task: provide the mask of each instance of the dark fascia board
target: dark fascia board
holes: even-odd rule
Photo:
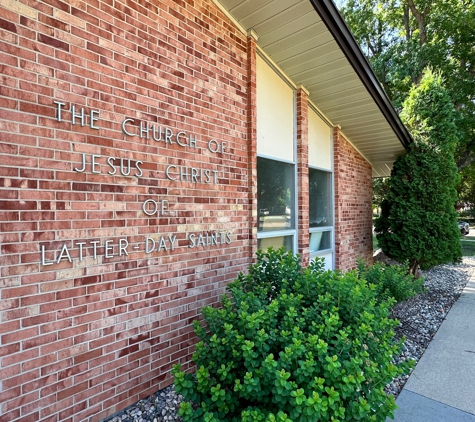
[[[336,7],[332,0],[309,0],[331,33],[359,77],[378,106],[400,141],[406,150],[413,141],[411,136],[396,112],[370,65]]]

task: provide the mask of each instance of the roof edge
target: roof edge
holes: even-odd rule
[[[331,33],[360,79],[363,83],[383,114],[405,149],[407,150],[413,141],[409,132],[402,122],[374,72],[348,27],[332,0],[309,0]]]

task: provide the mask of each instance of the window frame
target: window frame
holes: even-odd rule
[[[335,209],[335,185],[334,162],[334,149],[333,126],[310,101],[309,104],[309,108],[329,126],[330,130],[330,136],[329,140],[330,146],[330,169],[308,164],[308,179],[310,183],[310,171],[311,169],[329,173],[331,178],[330,184],[331,188],[331,196],[330,205],[332,212],[332,225],[310,228],[310,221],[308,221],[309,238],[309,250],[310,248],[310,238],[312,233],[323,232],[330,232],[330,237],[331,247],[327,249],[324,249],[312,252],[309,251],[309,257],[310,261],[320,256],[326,255],[331,253],[332,258],[331,267],[333,270],[335,267]],[[309,216],[310,214],[310,189],[309,191]]]
[[[330,174],[330,184],[331,188],[330,197],[330,207],[332,214],[332,225],[316,227],[309,227],[309,234],[320,232],[330,232],[330,239],[331,247],[326,249],[310,252],[310,260],[322,254],[326,254],[330,252],[334,253],[334,233],[335,219],[334,196],[334,175],[333,171],[328,170],[313,166],[309,166],[309,170],[314,170],[321,171]],[[310,195],[310,190],[309,193],[309,214],[310,212],[310,206],[311,202]],[[310,171],[309,172],[309,181],[310,179]]]
[[[294,193],[293,210],[294,228],[289,230],[269,231],[264,232],[257,229],[257,240],[265,238],[288,236],[292,236],[292,251],[295,256],[298,252],[298,180],[297,157],[297,91],[296,87],[272,62],[269,58],[258,49],[257,53],[272,70],[292,89],[293,97],[293,116],[292,120],[293,124],[292,132],[293,136],[291,140],[293,144],[293,160],[288,160],[265,154],[256,154],[256,158],[262,158],[284,163],[293,165],[293,171],[294,181],[293,185]],[[257,206],[257,218],[259,218],[259,209]],[[259,182],[256,176],[257,186]],[[256,161],[256,172],[257,170],[257,159]],[[257,119],[259,114],[257,109]]]

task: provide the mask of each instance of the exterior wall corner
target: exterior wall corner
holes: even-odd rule
[[[335,268],[345,271],[356,268],[356,258],[361,258],[372,264],[372,167],[343,136],[339,127],[334,127],[333,135],[334,153],[335,216]]]

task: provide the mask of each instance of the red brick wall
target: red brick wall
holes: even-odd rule
[[[371,205],[372,187],[372,170],[370,165],[346,139],[340,134],[340,130],[337,126],[334,130],[334,169],[335,191],[335,267],[344,271],[355,268],[357,258],[361,257],[367,262],[372,262],[372,209]]]
[[[0,421],[97,421],[170,383],[170,365],[180,361],[187,367],[194,340],[190,324],[203,305],[215,303],[229,281],[249,264],[249,208],[247,99],[248,79],[246,36],[239,32],[210,1],[79,0],[72,3],[55,0],[24,2],[8,0],[0,4]],[[196,137],[196,147],[143,138],[124,134],[121,124],[127,117],[135,121],[125,127],[128,132],[136,132],[141,121]],[[180,166],[208,170],[211,182],[168,180],[165,171],[168,165]],[[213,239],[212,245],[190,248],[189,234],[219,233],[229,231],[229,237]],[[94,124],[71,124],[70,106],[89,113],[98,110]],[[168,201],[164,214],[147,216],[141,207],[147,199]],[[209,151],[207,144],[210,139],[227,144],[224,153]],[[156,242],[155,251],[145,253],[145,240],[148,236]],[[60,122],[53,101],[65,103]],[[119,163],[122,157],[124,174],[131,159],[131,175],[121,175]],[[83,153],[88,157],[86,171],[80,171]],[[116,174],[106,160],[115,156]],[[94,260],[91,241],[99,242]],[[61,262],[53,263],[55,251]],[[80,260],[80,242],[85,242]],[[42,266],[41,247],[45,250]]]

